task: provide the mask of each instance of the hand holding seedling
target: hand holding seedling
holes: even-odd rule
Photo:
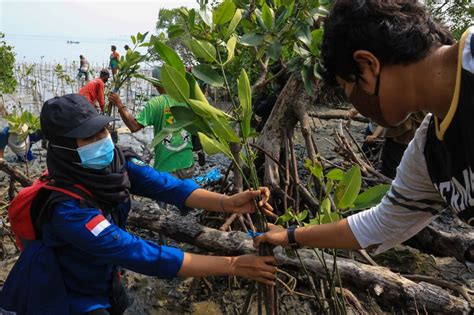
[[[289,244],[287,232],[287,230],[281,226],[268,223],[268,231],[264,234],[255,238],[254,239],[254,245],[257,249],[261,243],[269,243],[273,245],[275,245],[288,246]]]
[[[247,190],[243,192],[230,196],[225,196],[222,201],[224,211],[229,212],[242,214],[247,213],[252,213],[257,210],[255,206],[254,199],[260,197],[261,197],[257,204],[262,208],[266,215],[272,216],[273,208],[268,202],[270,195],[270,190],[266,187],[261,187],[257,190]]]
[[[116,93],[111,92],[108,96],[108,99],[110,103],[118,108],[120,108],[124,106],[124,105],[121,100],[119,95]]]

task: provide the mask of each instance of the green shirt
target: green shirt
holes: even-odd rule
[[[192,151],[192,143],[191,136],[185,129],[181,129],[166,137],[162,142],[155,146],[154,151],[155,155],[154,160],[154,169],[166,172],[173,172],[177,170],[191,167],[194,163],[194,159]],[[170,106],[178,103],[170,97],[166,95],[160,95],[149,100],[143,109],[136,118],[137,122],[144,126],[153,126],[155,136],[164,128],[170,126],[175,122],[170,110]]]

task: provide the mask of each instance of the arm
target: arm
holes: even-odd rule
[[[127,163],[128,172],[132,188],[131,193],[172,204],[181,209],[188,207],[196,208],[200,208],[212,211],[230,212],[237,213],[247,213],[255,211],[253,200],[257,197],[261,196],[260,204],[269,215],[273,209],[268,202],[270,194],[268,188],[261,188],[255,191],[247,191],[231,196],[227,196],[202,189],[193,181],[188,179],[181,180],[165,172],[160,172],[142,163],[134,163],[133,159]]]
[[[248,190],[241,193],[230,196],[228,196],[203,189],[197,189],[186,199],[185,204],[188,207],[205,209],[210,211],[238,213],[248,213],[255,212],[255,206],[253,200],[256,198],[261,196],[263,198],[259,202],[259,206],[265,210],[267,214],[271,214],[272,208],[268,201],[270,193],[267,187],[262,187],[258,190]]]
[[[119,112],[122,119],[126,125],[130,130],[133,133],[138,131],[144,128],[144,126],[137,122],[135,118],[128,112],[126,107],[122,102],[119,95],[115,93],[110,93],[109,96],[109,102],[115,106],[117,107],[118,111]]]
[[[276,269],[273,265],[275,262],[275,258],[271,256],[266,256],[246,255],[234,257],[212,256],[207,256],[185,253],[182,265],[178,273],[179,276],[190,277],[219,276],[226,275],[239,276],[255,280],[270,285],[275,285],[274,281]]]
[[[79,208],[78,201],[69,201],[57,204],[50,225],[54,234],[61,235],[62,239],[83,251],[96,257],[94,262],[98,264],[114,264],[142,274],[164,278],[171,278],[177,276],[188,276],[199,277],[215,275],[236,275],[259,281],[274,286],[275,261],[274,257],[266,256],[247,255],[235,257],[220,257],[206,256],[184,253],[179,249],[158,245],[141,239],[124,231],[105,218],[97,208]]]
[[[368,135],[366,138],[366,142],[370,143],[374,141],[377,138],[383,133],[385,132],[386,128],[382,127],[383,126],[378,126],[372,135]]]
[[[380,204],[367,211],[360,212],[336,223],[295,229],[295,240],[306,246],[325,248],[347,248],[351,249],[364,248],[371,246],[376,247],[376,252],[380,252],[390,248],[408,239],[422,229],[436,218],[437,214],[445,209],[444,203],[432,184],[428,174],[426,164],[423,153],[424,143],[429,117],[427,117],[407,149],[404,155],[391,188]],[[257,244],[265,241],[277,245],[288,245],[286,229],[275,228],[271,231],[255,239]]]

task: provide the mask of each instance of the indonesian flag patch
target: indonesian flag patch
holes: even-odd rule
[[[101,232],[109,226],[111,225],[107,219],[102,215],[98,215],[94,217],[84,226],[93,234],[93,235],[97,237]]]

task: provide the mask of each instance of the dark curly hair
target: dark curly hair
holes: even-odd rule
[[[353,57],[353,53],[358,50],[367,50],[376,56],[382,65],[407,64],[418,61],[426,56],[431,48],[441,45],[453,44],[454,40],[448,30],[442,25],[434,20],[423,4],[415,0],[337,0],[333,2],[333,6],[324,27],[324,36],[321,52],[323,67],[323,78],[327,84],[336,85],[336,75],[351,82],[360,75],[359,67]]]

